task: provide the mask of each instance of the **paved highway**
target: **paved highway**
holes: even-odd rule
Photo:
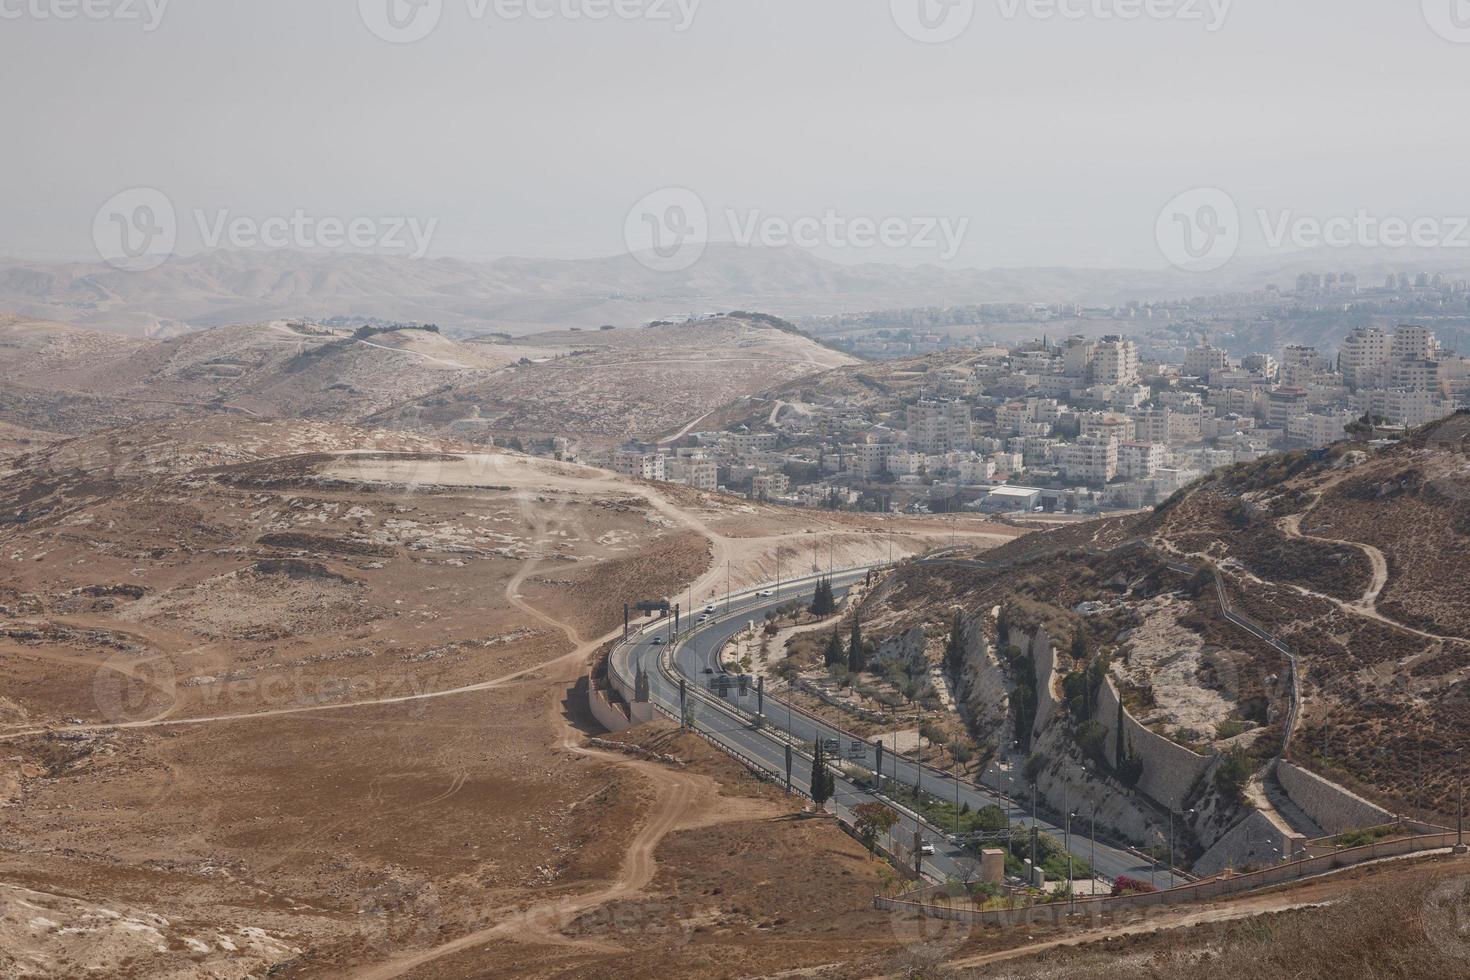
[[[683,622],[683,635],[671,647],[672,620],[648,625],[614,650],[609,667],[630,684],[640,666],[649,673],[651,699],[671,716],[678,716],[680,678],[686,683],[696,727],[716,741],[784,779],[786,744],[793,741],[798,748],[792,766],[793,786],[806,794],[810,778],[810,748],[816,739],[839,740],[842,760],[872,772],[878,755],[873,744],[771,696],[765,698],[765,728],[755,729],[756,697],[754,681],[742,697],[733,677],[725,699],[710,690],[711,682],[723,672],[716,658],[727,641],[753,623],[762,623],[766,613],[796,599],[809,600],[815,588],[815,577],[782,584],[779,595],[764,596],[752,591],[718,603],[716,612],[706,623],[692,630]],[[957,799],[975,809],[994,804],[1006,809],[1009,803],[997,793],[963,780],[958,783],[948,774],[924,765],[920,782],[927,793],[948,800]],[[936,828],[925,825],[921,833],[936,846],[936,854],[925,860],[924,872],[931,878],[963,877],[974,860]],[[1097,873],[1110,879],[1123,874],[1148,880],[1152,865],[1132,852],[1099,844],[1096,848]],[[850,822],[852,807],[879,799],[874,793],[837,775],[833,805],[839,817]],[[922,771],[914,762],[883,751],[884,786],[894,779],[911,787]],[[867,568],[835,573],[832,585],[840,597],[865,576]],[[912,815],[895,828],[896,841],[911,849],[915,825]],[[1092,857],[1091,841],[1074,834],[1071,851],[1084,861]],[[1035,825],[1061,842],[1063,830],[1041,818]],[[1015,825],[1030,828],[1031,818],[1013,806],[1009,808]]]

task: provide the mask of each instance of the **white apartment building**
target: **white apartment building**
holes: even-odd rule
[[[1188,377],[1193,377],[1211,380],[1212,376],[1230,370],[1230,358],[1225,350],[1211,346],[1206,342],[1185,351],[1182,373]]]
[[[696,456],[678,456],[666,459],[664,463],[665,481],[685,484],[699,490],[712,492],[718,489],[718,466],[714,459],[697,454]],[[657,476],[649,479],[659,479]]]
[[[1390,350],[1390,357],[1396,361],[1423,361],[1436,359],[1439,353],[1439,345],[1435,336],[1428,328],[1416,325],[1400,325],[1395,328]]]
[[[924,400],[907,408],[906,423],[909,445],[915,450],[926,453],[942,453],[969,447],[971,438],[971,411],[968,403],[956,400],[938,401]]]
[[[1346,385],[1351,388],[1374,387],[1379,383],[1382,371],[1389,359],[1392,348],[1392,341],[1383,331],[1375,327],[1360,327],[1354,329],[1344,341],[1340,353],[1340,369]]]
[[[1151,479],[1157,471],[1166,465],[1166,448],[1162,443],[1131,441],[1126,441],[1119,444],[1117,462],[1117,476],[1125,480],[1134,481]]]
[[[1062,446],[1060,453],[1060,466],[1066,479],[1088,484],[1104,484],[1114,479],[1118,472],[1119,458],[1119,445],[1117,440],[1110,436],[1083,436],[1075,443]]]
[[[767,500],[784,495],[789,491],[790,481],[786,474],[778,472],[757,474],[752,480],[752,493],[756,498]]]
[[[1286,426],[1288,439],[1295,444],[1313,448],[1323,447],[1344,438],[1346,425],[1354,419],[1353,413],[1341,413],[1334,415],[1308,413],[1288,418]]]
[[[1358,396],[1358,403],[1362,413],[1385,417],[1394,423],[1412,427],[1426,424],[1454,413],[1455,406],[1452,401],[1437,392],[1421,390],[1396,389],[1376,389],[1360,392]]]
[[[1117,336],[1107,336],[1099,342],[1093,356],[1091,368],[1091,378],[1095,383],[1103,385],[1134,385],[1140,381],[1139,358],[1137,348],[1132,340]]]
[[[888,454],[892,451],[893,446],[877,443],[862,443],[854,446],[846,461],[851,471],[863,479],[871,479],[885,471]]]
[[[996,471],[996,462],[990,458],[973,455],[959,460],[955,467],[958,480],[961,484],[971,486],[982,484],[994,478]]]
[[[614,453],[612,465],[614,471],[628,478],[655,481],[666,481],[665,458],[659,454],[625,450]]]

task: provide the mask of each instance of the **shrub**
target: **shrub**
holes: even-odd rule
[[[1144,894],[1156,892],[1158,889],[1150,883],[1125,876],[1119,876],[1114,882],[1111,894],[1117,896],[1128,894]]]

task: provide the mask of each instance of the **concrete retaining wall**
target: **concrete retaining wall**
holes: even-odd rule
[[[1164,806],[1181,809],[1191,789],[1210,765],[1212,757],[1202,756],[1146,728],[1124,710],[1123,717],[1125,746],[1143,761],[1143,770],[1137,788]],[[1106,754],[1116,767],[1116,732],[1120,697],[1112,678],[1106,678],[1099,692],[1097,719],[1107,731]]]
[[[1346,831],[1374,827],[1393,822],[1395,818],[1390,812],[1317,775],[1282,759],[1278,766],[1277,773],[1280,784],[1292,801],[1328,834],[1340,834]]]
[[[1056,697],[1055,690],[1057,657],[1054,645],[1044,629],[1039,629],[1031,640],[1029,650],[1035,665],[1034,681],[1037,693],[1037,707],[1032,732],[1033,740],[1039,739],[1049,724],[1056,710]]]
[[[1305,852],[1306,840],[1301,834],[1286,834],[1269,818],[1258,810],[1251,810],[1247,816],[1217,840],[1193,866],[1193,873],[1203,876],[1220,874],[1228,869],[1237,871],[1255,867],[1266,867],[1281,862],[1282,856],[1291,857],[1301,856]]]

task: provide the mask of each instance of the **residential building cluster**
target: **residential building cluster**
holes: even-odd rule
[[[1044,340],[1015,348],[994,346],[945,355],[923,369],[897,368],[876,382],[807,390],[801,402],[768,401],[738,430],[693,433],[674,448],[630,445],[613,454],[611,466],[627,476],[747,493],[751,498],[803,506],[940,511],[962,508],[999,511],[1133,509],[1158,503],[1205,473],[1277,451],[1321,447],[1343,438],[1350,425],[1366,416],[1386,426],[1418,426],[1470,404],[1470,360],[1444,351],[1428,328],[1406,325],[1389,332],[1371,326],[1354,329],[1333,358],[1308,345],[1236,357],[1197,333],[1176,365],[1143,360],[1132,338],[1117,335]],[[1340,279],[1322,287],[1348,288]]]

